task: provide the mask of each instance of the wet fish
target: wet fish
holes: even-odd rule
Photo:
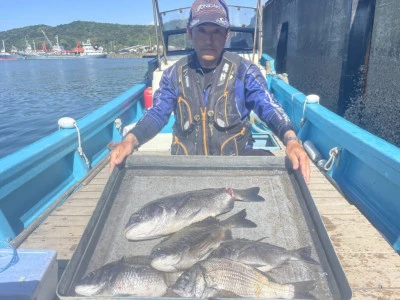
[[[234,206],[234,201],[243,201],[254,202],[265,201],[259,194],[260,187],[255,187],[247,189],[241,190],[229,188],[205,189],[181,193],[161,198],[148,203],[132,215],[126,226],[124,233],[126,238],[130,240],[143,240],[161,237],[175,232],[193,223],[203,220],[208,217],[213,217],[230,211]]]
[[[230,229],[235,227],[248,228],[253,228],[258,226],[246,218],[246,211],[244,209],[221,222],[216,217],[209,217],[199,222],[190,225],[171,235],[153,248],[150,256],[152,260],[151,265],[156,269],[167,272],[174,272],[188,269],[199,261],[205,259],[212,251],[216,249],[227,236],[231,238]]]
[[[88,296],[115,296],[119,295],[146,296],[151,296],[156,297],[164,295],[167,291],[167,282],[164,273],[154,269],[150,265],[150,257],[136,256],[130,257],[123,257],[119,260],[107,264],[91,272],[82,278],[75,287],[75,293],[79,295]]]
[[[292,250],[288,250],[284,248],[260,241],[263,239],[254,241],[246,239],[235,239],[233,240],[223,241],[217,249],[211,253],[210,257],[223,258],[227,258],[247,264],[257,268],[265,272],[269,271],[274,268],[278,267],[290,260],[299,260],[314,264],[318,264],[318,262],[311,258],[311,246],[301,248]]]
[[[284,284],[280,284],[272,281],[267,275],[252,267],[245,264],[228,259],[209,258],[198,263],[184,272],[170,290],[176,294],[183,297],[198,297],[203,298],[213,297],[222,291],[233,293],[240,297],[249,298],[281,298],[285,299],[302,298],[313,298],[310,292],[314,287],[315,281],[308,281]]]

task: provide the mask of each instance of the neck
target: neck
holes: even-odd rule
[[[202,58],[197,55],[197,59],[199,63],[202,68],[211,69],[213,69],[217,67],[222,57],[222,54],[219,58],[211,60],[206,60]]]

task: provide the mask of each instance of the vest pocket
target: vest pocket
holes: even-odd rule
[[[192,114],[191,111],[189,103],[183,98],[179,96],[177,103],[177,114],[174,115],[177,119],[179,126],[181,132],[186,132],[190,130],[192,126],[193,122]]]
[[[174,135],[173,140],[171,147],[171,154],[174,155],[188,155],[188,153],[187,149],[183,143],[181,142],[180,141],[178,137]]]
[[[233,128],[242,122],[240,118],[240,115],[237,109],[235,100],[229,100],[229,93],[224,91],[224,94],[218,98],[215,104],[213,115],[213,119],[214,125],[218,128],[226,130]]]

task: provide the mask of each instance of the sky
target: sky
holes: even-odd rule
[[[42,24],[50,26],[55,26],[70,23],[74,21],[87,21],[128,25],[148,25],[153,24],[152,0],[15,0],[9,1],[3,0],[1,4],[0,25],[0,32],[23,27]],[[159,0],[160,11],[165,11],[176,8],[183,7],[188,7],[192,4],[192,0]],[[255,7],[258,0],[226,0],[227,4]],[[261,1],[265,4],[266,0]]]

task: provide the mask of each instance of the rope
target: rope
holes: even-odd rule
[[[10,267],[15,264],[19,261],[19,258],[15,247],[8,242],[3,240],[0,240],[0,273],[6,270]],[[9,249],[11,251],[6,251]]]
[[[116,118],[118,119],[115,119],[114,124],[115,122],[115,126],[119,133],[122,134],[122,120],[120,118]]]
[[[338,147],[333,147],[329,152],[329,158],[325,165],[324,166],[324,170],[326,171],[330,171],[332,168],[335,162],[336,157],[338,157],[340,151]]]
[[[90,169],[90,165],[89,161],[86,156],[81,146],[81,140],[79,127],[76,124],[76,122],[74,122],[74,127],[76,128],[78,136],[78,146],[77,150],[80,156],[84,158],[86,164],[88,169]]]
[[[311,103],[318,103],[319,105],[319,97],[316,95],[307,95],[303,105],[303,110],[302,117],[300,122],[300,126],[301,128],[304,124],[305,120],[305,116],[306,104]]]

